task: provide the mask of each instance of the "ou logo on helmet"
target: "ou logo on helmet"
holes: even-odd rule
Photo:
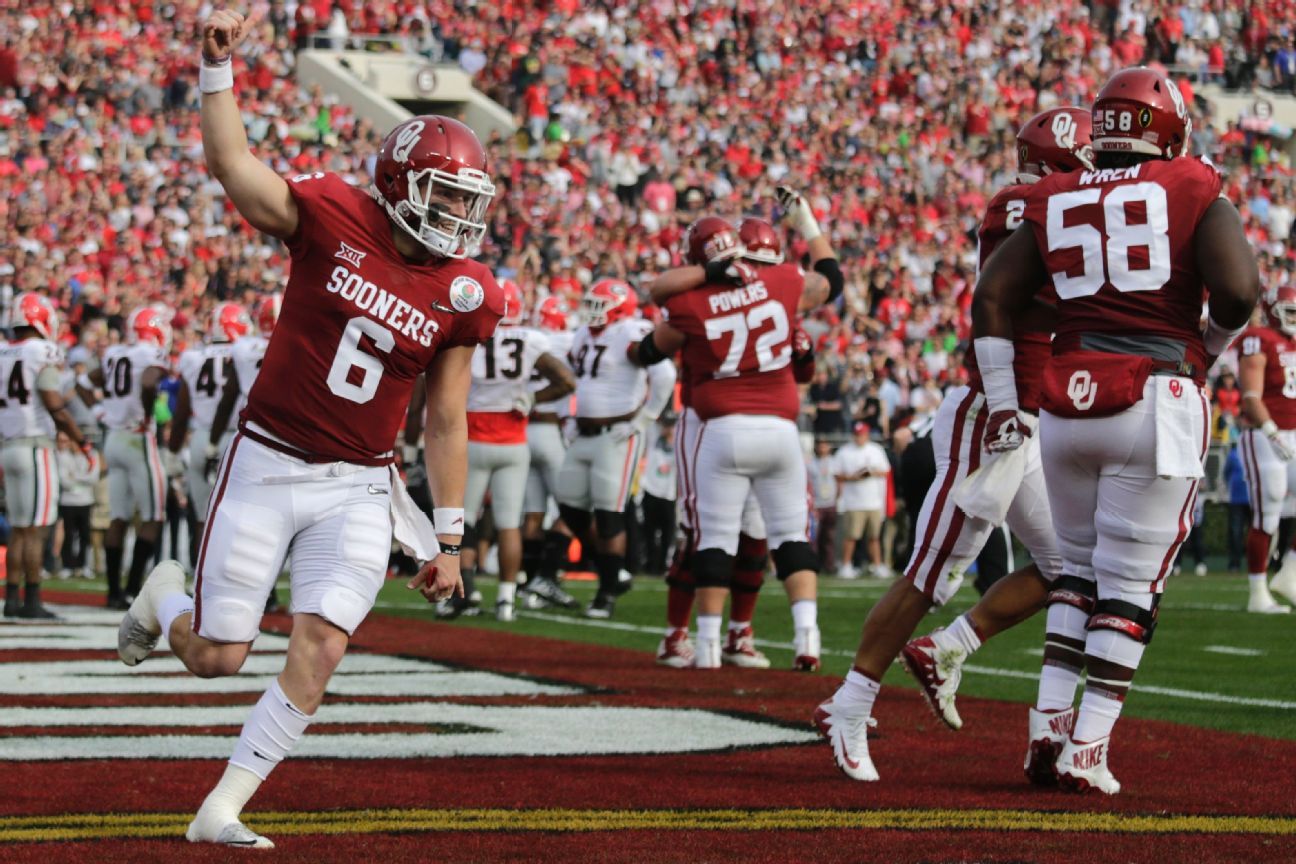
[[[1172,82],[1167,81],[1167,85],[1166,90],[1173,105],[1177,117],[1181,119],[1185,118],[1187,114],[1186,105],[1182,94],[1178,87]]]
[[[1067,386],[1067,394],[1077,411],[1085,411],[1092,407],[1096,398],[1097,386],[1088,370],[1078,370],[1072,374]]]
[[[1056,145],[1060,148],[1068,151],[1074,149],[1076,142],[1076,136],[1077,126],[1073,118],[1067,113],[1060,113],[1055,115],[1051,123],[1051,130],[1054,136]]]
[[[407,162],[412,151],[420,140],[426,124],[419,119],[402,128],[398,134],[392,150],[392,159],[399,163]]]

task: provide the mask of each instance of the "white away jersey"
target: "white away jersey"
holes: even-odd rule
[[[231,355],[235,373],[237,376],[241,395],[240,406],[246,402],[246,398],[258,376],[269,341],[265,336],[246,336],[235,343]]]
[[[536,329],[514,326],[499,326],[493,336],[475,347],[471,363],[471,386],[466,406],[469,412],[506,412],[514,410],[514,404],[527,392],[538,357],[551,351],[548,335]]]
[[[22,341],[0,345],[0,434],[4,439],[39,436],[54,437],[55,426],[38,393],[37,380],[43,370],[50,368],[56,374],[62,363],[62,353],[56,344],[44,339],[33,338]],[[47,376],[47,389],[58,389],[58,380],[49,381]]]
[[[147,428],[154,429],[152,412],[146,419],[141,397],[141,382],[145,370],[152,367],[168,368],[168,356],[162,347],[149,343],[141,343],[133,345],[115,345],[107,348],[103,356],[104,394],[104,422],[110,429],[137,430],[147,423]]]
[[[568,353],[571,347],[574,335],[573,331],[551,331],[547,330],[543,333],[548,337],[549,343],[548,353],[552,355],[563,365],[571,369]],[[570,394],[550,402],[536,404],[532,410],[542,413],[552,413],[563,417],[570,416]],[[541,390],[549,385],[550,381],[537,371],[532,371],[530,388],[533,393]]]
[[[223,342],[204,345],[186,350],[179,359],[179,373],[189,389],[194,424],[198,427],[210,428],[227,381],[232,363],[233,343]]]
[[[609,325],[596,334],[587,325],[576,329],[568,356],[577,380],[577,417],[606,418],[629,414],[639,409],[647,394],[647,370],[631,363],[626,354],[629,345],[640,340],[652,330],[652,323],[642,319],[625,319]]]

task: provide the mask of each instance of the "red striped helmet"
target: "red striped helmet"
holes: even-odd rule
[[[236,303],[227,302],[218,304],[213,311],[208,335],[211,340],[217,342],[232,342],[250,333],[253,326],[251,318],[243,306]]]
[[[34,292],[22,292],[14,298],[11,309],[10,320],[10,327],[32,327],[45,339],[53,339],[57,336],[59,325],[56,309],[48,297]]]

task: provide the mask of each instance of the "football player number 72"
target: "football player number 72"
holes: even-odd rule
[[[775,300],[769,300],[751,309],[705,320],[705,330],[708,341],[716,341],[728,333],[732,336],[725,358],[713,374],[715,378],[736,377],[749,340],[749,334],[767,322],[772,324],[771,328],[759,334],[755,342],[755,351],[759,371],[765,372],[782,368],[790,362],[790,350],[788,317],[781,303]]]
[[[392,332],[376,321],[365,317],[355,317],[347,323],[326,381],[331,391],[338,396],[359,404],[368,403],[376,394],[383,371],[382,361],[372,354],[360,349],[359,345],[361,336],[367,336],[375,349],[390,354],[395,342]],[[351,381],[353,368],[361,370],[362,377],[358,384]]]
[[[1055,272],[1052,276],[1059,298],[1065,300],[1091,296],[1108,283],[1121,292],[1156,291],[1170,279],[1171,269],[1168,214],[1165,188],[1151,181],[1113,187],[1103,198],[1104,189],[1090,188],[1055,194],[1048,199],[1046,231],[1049,252],[1078,248],[1082,255],[1083,267],[1079,273]],[[1079,207],[1098,204],[1102,200],[1100,218],[1081,220],[1067,214]],[[1142,221],[1130,222],[1131,210],[1141,205],[1145,215]]]

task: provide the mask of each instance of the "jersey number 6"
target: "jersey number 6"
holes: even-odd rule
[[[384,353],[390,353],[396,341],[391,331],[372,319],[357,317],[350,320],[346,325],[327,379],[328,386],[335,395],[359,404],[365,404],[373,398],[377,391],[384,368],[381,360],[375,356],[359,349],[359,342],[362,335],[369,337],[375,348]],[[350,382],[351,373],[357,367],[364,374],[359,384]]]

